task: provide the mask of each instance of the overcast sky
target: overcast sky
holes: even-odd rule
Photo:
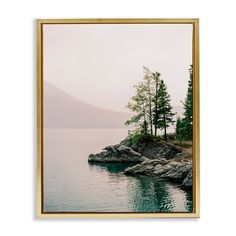
[[[119,24],[79,25],[58,24],[60,25],[44,25],[44,80],[64,90],[73,96],[90,104],[119,111],[125,111],[125,107],[129,99],[134,93],[133,86],[143,79],[143,66],[147,66],[154,71],[158,70],[161,74],[161,78],[166,82],[172,101],[172,106],[181,105],[181,101],[185,98],[189,76],[188,69],[192,61],[192,25],[184,24],[177,24],[173,25],[169,24],[162,25],[158,24],[140,25]]]

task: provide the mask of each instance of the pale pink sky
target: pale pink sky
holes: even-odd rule
[[[64,90],[68,93],[77,98],[90,104],[114,110],[125,111],[125,107],[129,99],[134,93],[133,86],[143,79],[143,66],[147,66],[152,70],[157,70],[162,74],[161,78],[166,82],[172,101],[172,106],[181,105],[180,100],[184,100],[187,89],[187,83],[189,78],[188,69],[190,64],[192,64],[192,25],[184,24],[167,24],[163,25],[159,24],[139,24],[135,25],[125,24],[72,25],[66,24],[55,25],[51,24],[49,25],[44,25],[43,31],[44,35],[44,80]]]

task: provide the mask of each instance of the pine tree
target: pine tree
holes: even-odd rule
[[[183,120],[179,117],[178,116],[176,123],[176,139],[180,141],[181,143],[184,139],[184,134],[183,136],[184,132],[184,124]]]
[[[186,98],[184,103],[184,107],[185,111],[184,112],[184,116],[183,120],[185,129],[184,134],[185,139],[188,140],[192,140],[192,130],[193,118],[192,114],[193,110],[192,104],[193,100],[192,102],[193,94],[192,95],[193,86],[192,88],[193,74],[193,68],[191,64],[189,71],[190,75],[190,78],[188,82],[188,89]]]
[[[193,79],[193,68],[191,64],[189,71],[190,75],[190,78],[188,82],[188,86],[187,95],[184,102],[183,103],[184,107],[184,111],[183,115],[184,115],[183,119],[179,119],[179,120],[176,124],[176,138],[181,141],[184,140],[192,140],[192,134],[193,118],[193,114],[192,116],[193,110],[193,105],[192,100],[193,96],[192,91],[193,93],[193,85],[192,87]]]
[[[158,105],[157,113],[158,115],[157,124],[158,128],[163,129],[164,129],[164,137],[167,142],[167,126],[168,128],[170,123],[172,124],[174,123],[173,119],[174,113],[172,113],[172,107],[170,104],[171,101],[170,96],[167,91],[167,88],[163,80],[160,80],[160,83],[157,95]]]
[[[158,122],[159,117],[158,108],[158,91],[160,79],[160,75],[161,75],[160,73],[156,71],[155,73],[152,73],[152,80],[153,78],[155,88],[153,100],[154,105],[153,112],[153,117],[154,133],[155,137],[157,136]]]
[[[134,87],[135,89],[135,95],[131,99],[127,106],[135,115],[131,119],[126,122],[126,126],[127,125],[133,124],[135,128],[135,134],[145,134],[147,138],[148,136],[153,137],[153,127],[154,129],[154,135],[157,136],[157,129],[164,129],[165,140],[167,140],[167,127],[169,127],[169,124],[174,122],[173,119],[174,113],[172,113],[172,108],[170,104],[171,101],[170,96],[167,91],[167,88],[163,80],[160,79],[160,73],[158,72],[152,73],[147,67],[143,67],[144,73],[143,81]]]

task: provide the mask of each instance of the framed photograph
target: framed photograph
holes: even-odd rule
[[[42,217],[124,217],[128,218],[163,217],[199,217],[199,191],[200,187],[199,152],[199,19],[38,19],[37,24],[37,216]]]

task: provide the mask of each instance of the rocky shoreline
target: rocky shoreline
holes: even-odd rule
[[[90,154],[88,160],[90,162],[142,162],[147,160],[149,159],[143,156],[139,153],[135,151],[131,148],[121,144],[117,144],[119,145],[108,146],[103,149],[103,151],[97,154]]]
[[[159,159],[155,159],[153,160],[145,161],[141,163],[131,167],[128,167],[124,172],[124,174],[136,176],[139,175],[156,176],[161,178],[164,179],[181,183],[181,186],[186,188],[190,188],[192,185],[192,161],[188,160],[173,160]]]
[[[181,148],[167,142],[160,141],[142,142],[134,144],[130,144],[128,140],[124,140],[119,144],[105,147],[102,152],[95,154],[90,154],[88,160],[90,162],[97,163],[95,162],[103,163],[107,162],[122,163],[134,163],[134,166],[125,169],[124,174],[128,175],[137,176],[139,175],[154,176],[171,181],[178,182],[184,188],[192,188],[192,154],[185,151]]]

